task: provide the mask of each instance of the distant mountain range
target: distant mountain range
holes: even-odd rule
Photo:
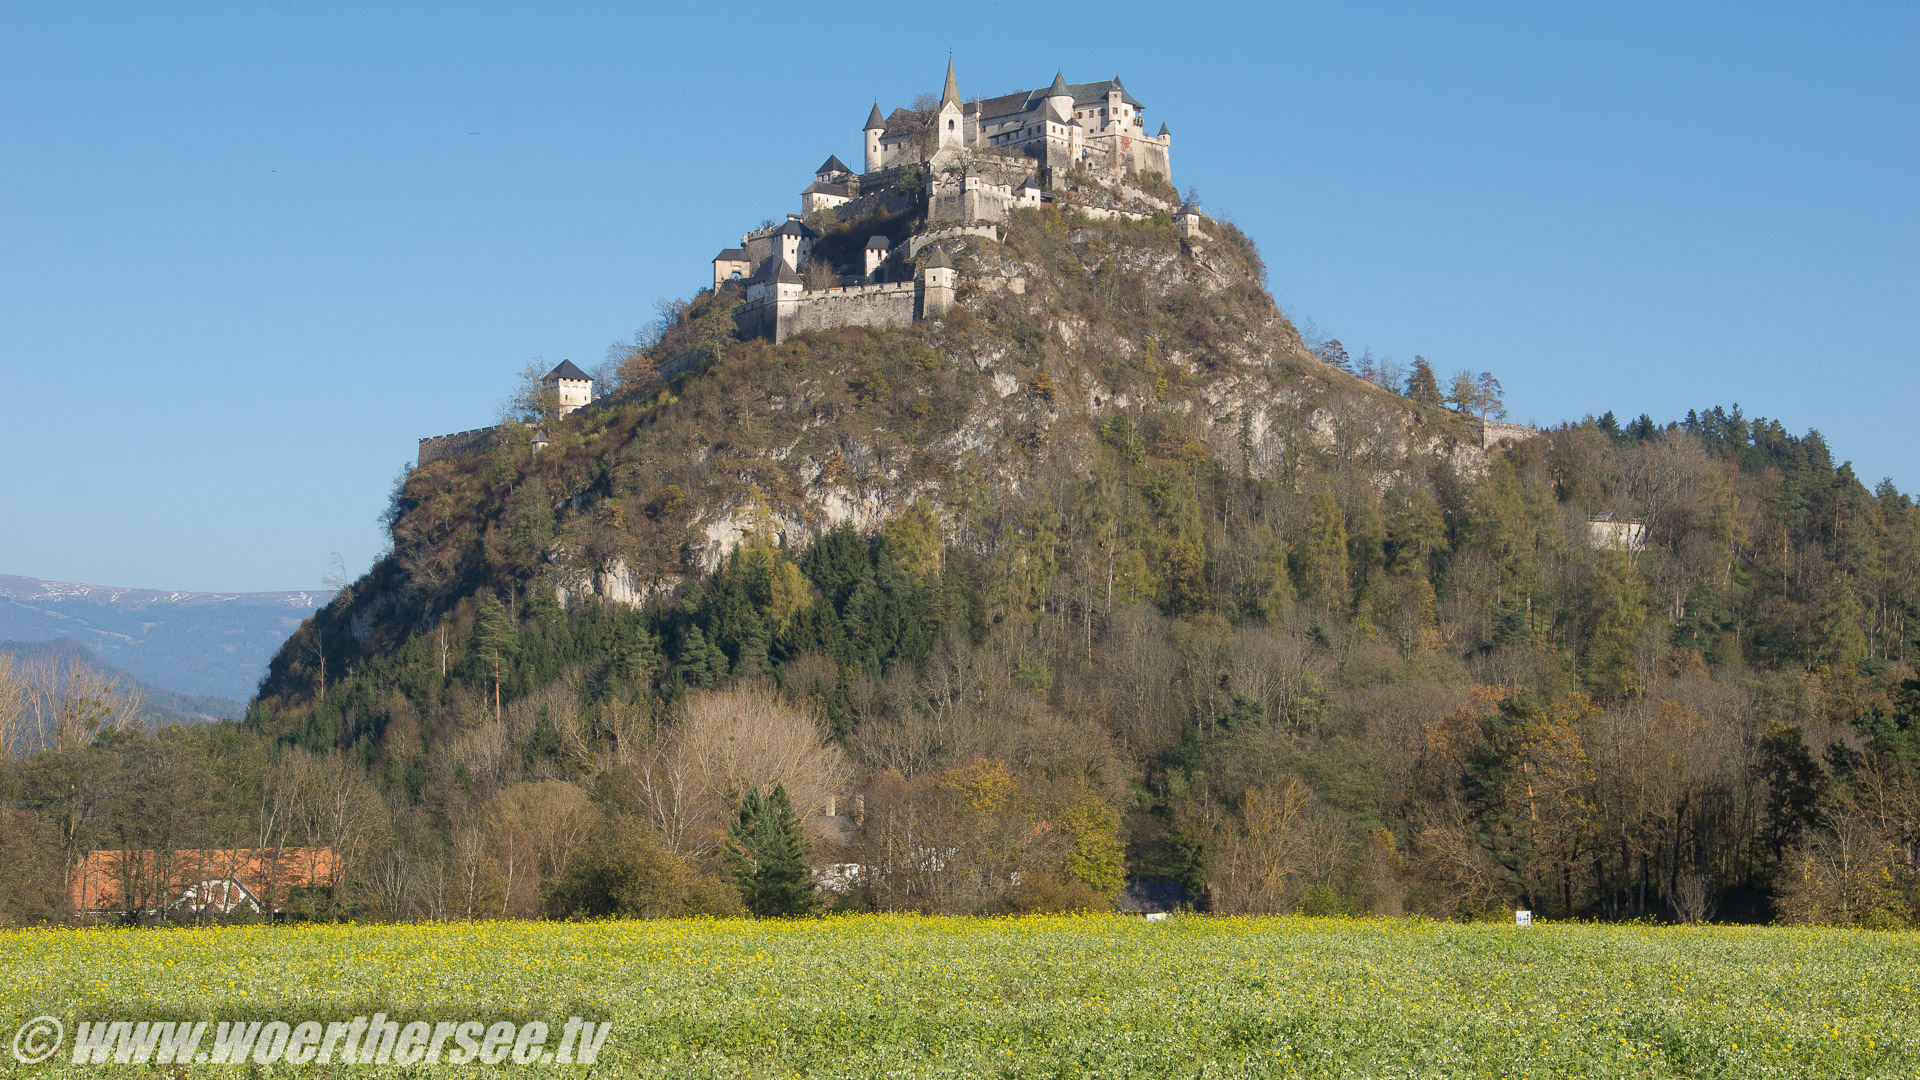
[[[0,654],[12,655],[35,683],[48,686],[57,692],[65,682],[68,672],[75,668],[97,672],[107,678],[119,694],[138,694],[148,716],[158,724],[195,723],[238,718],[244,714],[246,702],[234,698],[208,695],[190,695],[154,686],[123,669],[98,657],[79,641],[69,637],[39,642],[0,641]]]
[[[0,575],[0,641],[32,643],[70,637],[99,658],[154,686],[192,698],[213,697],[244,701],[251,699],[271,657],[306,617],[332,599],[332,590],[253,593],[195,593],[109,587]]]

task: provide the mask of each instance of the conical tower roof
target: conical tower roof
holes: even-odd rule
[[[886,125],[876,101],[871,110],[863,130],[884,130]]]
[[[952,58],[950,56],[943,92],[942,102],[943,106],[949,102],[957,106],[962,105],[957,85]]]
[[[1047,93],[1046,97],[1072,97],[1071,92],[1063,77],[1063,71],[1057,70],[1056,75]]]

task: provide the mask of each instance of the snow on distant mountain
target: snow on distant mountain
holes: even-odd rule
[[[332,590],[249,593],[198,593],[100,586],[0,574],[0,640],[30,642],[72,637],[101,658],[153,685],[186,694],[250,700],[270,658],[305,618],[332,599]]]

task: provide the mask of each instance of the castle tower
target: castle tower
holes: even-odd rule
[[[871,284],[879,281],[878,271],[886,259],[891,247],[887,237],[876,235],[869,239],[864,249],[864,280]]]
[[[1112,81],[1106,96],[1106,112],[1109,125],[1117,129],[1135,126],[1133,117],[1122,114],[1132,112],[1124,103],[1125,90],[1121,83],[1120,78],[1116,75]],[[1122,134],[1129,133],[1123,130]]]
[[[771,234],[774,257],[791,270],[798,271],[805,263],[811,253],[813,244],[820,234],[803,223],[797,215],[788,214],[788,220]]]
[[[919,318],[935,318],[945,314],[954,304],[956,273],[950,260],[942,249],[935,246],[921,262],[918,270],[920,307]]]
[[[1041,159],[1049,170],[1049,186],[1057,186],[1063,182],[1063,174],[1079,162],[1085,132],[1075,114],[1075,98],[1062,73],[1058,71],[1048,90],[1041,110],[1046,133]]]
[[[1057,71],[1056,76],[1048,90],[1046,101],[1048,109],[1063,120],[1074,118],[1074,99],[1071,91],[1064,80],[1063,71]]]
[[[863,131],[864,138],[865,156],[863,173],[875,172],[884,167],[883,152],[881,146],[881,136],[886,126],[875,101]]]
[[[590,403],[592,399],[591,388],[592,378],[568,360],[564,361],[542,378],[542,383],[555,390],[560,413],[564,416]]]
[[[941,104],[936,113],[936,121],[938,132],[938,149],[959,148],[965,146],[964,123],[964,107],[960,99],[952,61],[950,56]]]
[[[1186,203],[1179,208],[1174,217],[1176,227],[1182,236],[1190,237],[1203,236],[1201,225],[1202,213],[1199,206],[1193,203]]]

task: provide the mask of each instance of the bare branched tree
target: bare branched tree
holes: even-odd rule
[[[137,693],[122,693],[104,674],[68,665],[63,682],[54,667],[48,664],[29,674],[26,681],[33,687],[29,699],[33,715],[30,740],[39,751],[65,752],[85,748],[106,731],[144,727],[144,702]]]
[[[637,780],[642,809],[670,848],[680,854],[704,855],[716,849],[732,806],[749,790],[769,791],[776,785],[784,786],[804,825],[812,827],[849,782],[850,768],[841,750],[828,742],[818,718],[785,702],[764,687],[738,686],[701,694],[689,700],[685,712]]]
[[[0,653],[0,759],[25,752],[34,694],[23,673],[11,655]]]

